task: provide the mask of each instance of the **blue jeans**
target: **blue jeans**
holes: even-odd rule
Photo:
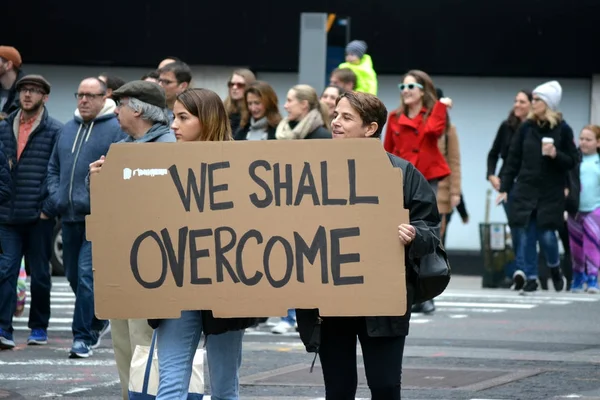
[[[157,340],[159,364],[159,386],[156,400],[186,400],[191,376],[193,359],[202,334],[202,315],[200,311],[183,311],[180,318],[161,320],[157,333]],[[242,359],[242,343],[244,330],[236,330],[217,335],[207,335],[206,349],[209,372],[211,395],[212,400],[239,400],[239,370]]]
[[[556,237],[555,231],[549,230],[543,230],[538,228],[536,222],[536,218],[532,216],[527,229],[522,228],[518,228],[520,237],[520,244],[518,254],[519,266],[522,265],[522,269],[528,280],[538,279],[538,260],[537,243],[539,242],[540,247],[544,254],[547,264],[551,268],[560,266],[560,258],[559,254],[558,241]]]
[[[94,311],[94,300],[91,243],[86,239],[85,228],[85,222],[62,222],[63,250],[63,259],[65,270],[65,274],[76,297],[72,328],[74,340],[83,341],[90,346],[96,339],[94,329],[98,329]]]
[[[16,289],[22,258],[25,257],[26,264],[29,268],[31,277],[31,302],[28,325],[30,329],[47,329],[50,317],[50,299],[51,285],[50,264],[53,232],[55,223],[55,219],[39,220],[31,223],[10,225],[6,224],[0,225],[0,245],[2,249],[0,256],[0,328],[8,332],[13,332],[12,322],[17,300]]]
[[[282,319],[281,320],[286,322],[290,324],[292,326],[294,326],[296,322],[296,310],[294,309],[289,309],[286,317],[282,317]]]

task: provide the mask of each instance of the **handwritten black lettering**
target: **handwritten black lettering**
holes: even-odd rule
[[[271,166],[267,161],[263,160],[256,160],[250,164],[249,169],[249,174],[252,180],[259,186],[264,190],[265,194],[264,199],[261,200],[255,192],[249,196],[250,200],[255,207],[260,208],[265,208],[271,205],[273,201],[273,194],[267,182],[266,182],[256,174],[256,169],[260,167],[264,168],[267,172],[271,170]]]
[[[379,198],[376,196],[358,196],[356,186],[356,167],[354,158],[347,160],[348,166],[349,197],[349,205],[364,204],[379,204]]]
[[[322,199],[322,203],[324,206],[329,205],[346,205],[348,200],[339,198],[338,199],[334,198],[329,198],[329,191],[328,168],[327,161],[323,161],[320,163],[321,167],[321,181]]]
[[[263,237],[261,233],[257,230],[251,229],[244,234],[240,239],[237,245],[236,252],[236,271],[239,278],[244,285],[249,286],[253,286],[259,283],[264,275],[261,271],[257,271],[252,278],[248,278],[245,273],[243,265],[243,251],[248,240],[254,237],[259,245],[263,243]]]
[[[224,270],[225,268],[234,283],[239,283],[240,281],[227,258],[225,254],[234,248],[237,240],[236,232],[230,227],[220,227],[215,230],[215,250],[216,268],[217,282],[224,282]],[[231,238],[227,244],[223,246],[221,234],[222,232],[226,232],[230,234]]]
[[[331,255],[331,269],[334,286],[351,285],[364,284],[364,276],[349,276],[345,277],[341,276],[341,264],[360,262],[360,254],[358,253],[341,254],[340,239],[348,237],[355,237],[360,236],[360,228],[356,227],[349,228],[333,229],[330,231]]]
[[[286,239],[280,236],[272,236],[266,244],[263,259],[263,265],[268,282],[275,288],[280,288],[285,286],[291,278],[293,270],[294,259],[292,247]],[[270,258],[273,248],[277,243],[281,243],[286,255],[286,270],[283,278],[279,281],[272,277]]]
[[[178,248],[177,255],[175,255],[174,247],[168,230],[165,228],[161,230],[162,239],[168,258],[171,271],[177,287],[182,287],[184,279],[184,267],[186,244],[188,232],[188,227],[183,227],[179,229],[178,242]]]
[[[206,188],[206,177],[207,167],[206,163],[201,163],[200,178],[200,184],[199,186],[194,172],[191,168],[188,169],[187,188],[188,189],[184,190],[178,171],[177,166],[173,165],[168,168],[171,177],[183,206],[186,212],[190,212],[192,196],[193,195],[199,212],[203,212],[204,208]]]
[[[135,280],[143,287],[147,289],[153,289],[161,287],[166,279],[168,268],[168,262],[165,248],[158,234],[154,231],[148,230],[137,237],[132,246],[130,253],[130,266]],[[161,253],[162,263],[162,268],[160,277],[155,282],[148,282],[142,278],[139,270],[138,259],[141,244],[146,238],[151,238],[155,240]]]
[[[310,163],[305,162],[300,178],[295,200],[294,202],[294,206],[300,205],[304,196],[310,194],[312,197],[312,202],[314,206],[319,206],[320,202],[311,168]]]
[[[303,283],[305,282],[304,273],[304,258],[305,256],[311,265],[314,265],[317,255],[320,254],[321,272],[321,280],[323,284],[329,283],[328,274],[328,270],[327,237],[325,228],[323,226],[319,226],[309,248],[306,242],[298,232],[294,232],[295,254],[297,273],[297,281]]]
[[[221,169],[226,169],[230,167],[230,163],[227,161],[223,162],[212,163],[208,165],[208,181],[209,191],[210,205],[210,209],[214,211],[217,210],[222,210],[231,209],[235,206],[232,201],[221,202],[219,203],[215,202],[215,193],[228,190],[228,184],[214,185],[214,171]]]
[[[211,236],[213,233],[212,229],[196,229],[190,231],[189,234],[190,262],[191,276],[190,283],[196,285],[208,285],[212,284],[212,279],[204,277],[203,278],[199,277],[199,272],[198,259],[203,258],[210,258],[210,253],[208,249],[198,249],[196,239],[199,238]]]
[[[292,169],[292,164],[284,164],[285,174],[285,180],[282,180],[280,168],[280,164],[276,163],[273,167],[274,173],[274,182],[273,186],[275,194],[275,205],[279,207],[281,204],[281,191],[285,189],[285,205],[292,205],[293,190]]]

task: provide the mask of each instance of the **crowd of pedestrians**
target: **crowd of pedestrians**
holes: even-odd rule
[[[415,69],[406,73],[399,84],[399,106],[390,112],[376,96],[378,88],[377,77],[365,42],[355,41],[348,43],[345,61],[331,73],[329,84],[320,96],[312,87],[301,83],[288,89],[282,114],[274,88],[247,69],[235,69],[226,83],[229,93],[224,100],[211,90],[194,88],[191,67],[176,57],[167,57],[156,68],[131,83],[105,72],[82,80],[74,93],[76,104],[71,120],[62,123],[51,117],[46,106],[53,85],[40,75],[26,74],[17,48],[0,46],[0,221],[0,349],[14,349],[13,317],[17,311],[17,283],[23,258],[29,268],[31,283],[28,345],[43,345],[48,342],[51,279],[49,269],[52,235],[56,217],[62,220],[64,271],[76,299],[72,327],[73,341],[68,356],[72,358],[89,358],[110,330],[124,399],[128,398],[130,362],[136,345],[148,346],[156,333],[160,373],[157,399],[186,399],[194,352],[205,336],[212,399],[238,399],[244,330],[265,322],[266,318],[216,319],[209,310],[184,311],[179,319],[102,321],[95,317],[91,244],[87,239],[85,218],[90,212],[90,176],[99,173],[112,144],[122,142],[139,143],[243,140],[379,139],[394,165],[404,170],[404,207],[410,211],[410,223],[398,227],[398,241],[411,250],[406,251],[407,298],[409,309],[405,316],[370,318],[320,317],[318,310],[291,310],[271,329],[274,335],[297,329],[308,351],[318,354],[322,363],[327,399],[353,399],[356,391],[356,338],[362,346],[368,383],[374,399],[400,399],[402,357],[412,311],[430,313],[436,309],[433,301],[413,305],[419,258],[434,252],[439,243],[445,243],[451,216],[456,208],[464,224],[470,222],[462,191],[458,128],[449,120],[453,103],[426,73]],[[589,125],[581,131],[577,148],[572,130],[559,111],[563,88],[554,81],[517,93],[513,110],[501,125],[488,158],[487,177],[505,209],[515,244],[516,268],[507,271],[515,290],[527,295],[538,290],[538,243],[556,291],[564,290],[566,274],[568,290],[597,294],[600,259],[600,127]],[[563,272],[556,235],[566,231],[572,262],[572,272]],[[504,163],[497,174],[496,165],[500,157]]]

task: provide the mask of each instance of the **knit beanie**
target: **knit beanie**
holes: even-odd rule
[[[535,88],[532,95],[536,95],[544,101],[551,110],[555,111],[557,110],[562,97],[562,88],[558,81],[551,81],[543,84]]]
[[[345,51],[348,54],[356,55],[359,59],[363,57],[366,53],[367,49],[367,45],[366,42],[359,40],[354,40],[347,44]]]

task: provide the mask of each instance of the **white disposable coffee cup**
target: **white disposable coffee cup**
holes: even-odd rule
[[[549,144],[554,144],[554,139],[549,137],[543,137],[542,140],[542,145]],[[544,155],[543,149],[542,152]]]

